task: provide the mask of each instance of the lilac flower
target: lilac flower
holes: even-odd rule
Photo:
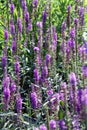
[[[70,85],[72,86],[76,86],[77,85],[77,81],[75,73],[72,72],[69,76]]]
[[[18,75],[20,71],[20,64],[17,60],[15,64],[14,63],[15,73]]]
[[[16,51],[16,41],[12,41],[12,53],[14,54]]]
[[[50,120],[49,124],[50,128],[50,130],[56,130],[57,125],[56,127],[56,121],[54,120]]]
[[[18,95],[18,97],[16,99],[16,105],[17,113],[21,113],[22,111],[22,99],[20,95]]]
[[[8,41],[9,36],[8,35],[8,31],[6,30],[4,30],[4,37],[5,41]]]
[[[38,107],[38,98],[36,92],[31,92],[30,98],[31,102],[32,108],[35,109]]]
[[[46,126],[44,124],[40,126],[40,130],[47,130]]]
[[[14,9],[15,9],[13,2],[10,6],[10,13],[13,14],[14,13]]]
[[[3,56],[2,59],[2,68],[4,69],[5,68],[7,63],[7,59],[6,56]]]
[[[38,0],[33,0],[33,7],[36,8],[37,8],[38,4]]]

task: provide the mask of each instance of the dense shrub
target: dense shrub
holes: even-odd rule
[[[0,3],[0,19],[0,55],[1,59],[0,68],[0,115],[0,129],[22,130],[58,130],[83,130],[87,129],[87,102],[86,104],[87,96],[87,62],[86,64],[87,56],[86,22],[87,20],[87,15],[86,17],[87,10],[84,1],[76,0],[58,0],[51,1],[35,0],[9,0],[5,1],[1,0]]]

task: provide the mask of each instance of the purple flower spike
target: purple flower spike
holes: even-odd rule
[[[10,31],[11,35],[14,35],[15,33],[15,26],[12,24],[10,24]]]
[[[54,120],[50,120],[49,124],[50,128],[50,130],[56,130],[56,121]]]
[[[80,130],[80,125],[79,118],[81,118],[77,115],[73,115],[72,126],[73,126],[73,130]]]
[[[40,49],[38,47],[34,47],[34,51],[37,52],[39,52]]]
[[[72,48],[71,49],[75,47],[75,41],[71,39],[69,39],[67,43],[67,45],[70,47],[68,48]]]
[[[74,23],[77,27],[78,23],[78,19],[76,17],[74,20]]]
[[[47,92],[48,97],[49,96],[52,96],[53,94],[53,89],[49,89]]]
[[[84,7],[80,7],[79,13],[80,23],[82,27],[84,24]]]
[[[42,18],[43,24],[45,24],[47,17],[47,12],[45,11],[43,11]]]
[[[4,91],[4,96],[5,100],[10,100],[10,92],[9,88],[5,88]]]
[[[51,60],[51,57],[48,53],[46,56],[46,65],[48,66],[50,64]]]
[[[83,107],[87,108],[87,90],[83,90],[82,95],[82,99],[81,99]]]
[[[11,93],[14,93],[16,90],[16,86],[14,82],[12,82],[10,88]]]
[[[21,34],[22,32],[22,22],[20,18],[19,18],[17,22],[18,28],[18,30]]]
[[[61,28],[63,33],[66,29],[66,22],[63,22]]]
[[[60,130],[67,130],[67,127],[65,125],[65,121],[64,120],[60,120],[58,123]]]
[[[3,89],[8,88],[9,88],[10,82],[10,78],[9,77],[5,77],[3,80]]]
[[[83,65],[82,68],[82,74],[84,78],[87,78],[87,66],[85,65]]]
[[[5,88],[4,91],[4,97],[5,101],[9,101],[10,99],[10,90],[7,88]]]
[[[12,41],[12,53],[14,54],[16,51],[16,41]]]
[[[32,108],[35,109],[37,108],[38,104],[38,100],[36,92],[32,92],[30,96]]]
[[[71,8],[70,4],[67,8],[68,12],[70,12]]]
[[[43,25],[42,22],[37,22],[37,24],[36,24],[38,28],[42,29]]]
[[[44,79],[47,78],[48,74],[48,70],[47,66],[44,66],[43,70],[42,68],[42,76],[41,74],[42,81],[46,80]]]
[[[14,12],[14,7],[15,9],[14,4],[11,4],[10,7],[10,13],[13,14]]]
[[[62,82],[64,83],[61,83],[61,88],[66,89],[67,87],[66,82]]]
[[[28,31],[32,31],[32,21],[30,19],[28,26]]]
[[[39,81],[39,74],[37,69],[34,69],[34,77],[35,83]]]
[[[40,126],[40,130],[47,130],[46,126],[44,124]]]
[[[8,106],[10,101],[10,89],[8,88],[4,88],[4,104],[5,110],[8,110]]]
[[[38,4],[38,0],[33,0],[33,7],[36,8],[37,8]]]
[[[17,74],[19,74],[20,70],[20,63],[17,61],[14,66],[15,68],[16,75]]]
[[[77,81],[75,73],[72,72],[69,76],[70,85],[72,86],[76,86],[77,85]]]
[[[25,13],[25,21],[28,25],[29,19],[29,12],[27,10]]]
[[[75,29],[73,27],[70,32],[70,36],[72,40],[73,39],[75,38]]]
[[[81,8],[80,6],[79,15],[81,18],[84,14],[84,8],[82,7]]]
[[[7,63],[7,59],[6,56],[3,56],[2,59],[2,68],[4,69],[5,68]]]
[[[24,0],[22,2],[22,8],[25,12],[26,8],[26,1]]]
[[[9,37],[8,35],[8,31],[6,30],[4,30],[4,38],[7,42]]]
[[[20,95],[18,95],[18,97],[16,99],[16,105],[17,113],[21,113],[22,111],[22,99]]]

